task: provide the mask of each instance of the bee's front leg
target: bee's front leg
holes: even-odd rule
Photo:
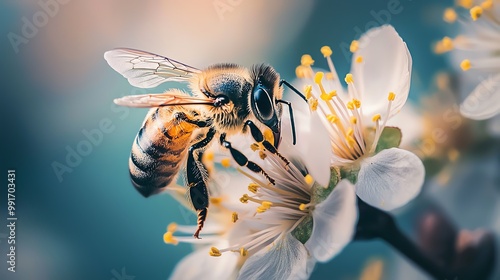
[[[285,157],[280,154],[277,150],[270,142],[265,139],[262,133],[258,127],[250,120],[247,120],[244,125],[244,131],[248,125],[249,128],[252,136],[256,142],[262,144],[265,149],[266,149],[273,154],[277,155],[285,164],[287,166],[291,163]]]
[[[254,172],[263,174],[270,183],[274,185],[275,184],[275,180],[268,175],[259,165],[252,161],[249,161],[247,157],[242,153],[236,149],[232,147],[231,143],[225,139],[226,135],[227,134],[223,133],[220,138],[221,145],[225,146],[224,147],[229,149],[231,154],[233,158],[237,163],[239,165],[243,167],[247,167],[249,169]]]

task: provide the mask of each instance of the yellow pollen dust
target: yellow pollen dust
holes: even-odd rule
[[[299,210],[303,211],[307,210],[308,206],[307,205],[302,203],[302,204],[299,205]]]
[[[247,194],[242,194],[244,195],[240,198],[240,202],[243,203],[248,203],[249,197]]]
[[[350,45],[350,52],[354,53],[358,50],[359,46],[359,42],[357,40],[353,40]]]
[[[166,244],[171,244],[176,245],[178,244],[178,240],[173,236],[173,233],[168,231],[169,232],[167,232],[163,235],[163,239]]]
[[[314,181],[313,177],[309,174],[307,174],[304,178],[306,183],[309,185],[311,185],[315,182]]]
[[[346,74],[345,78],[345,82],[348,83],[346,84],[353,83],[353,77],[351,73],[347,73],[349,74]]]
[[[274,138],[273,133],[270,129],[265,129],[263,132],[264,139],[271,143],[273,143],[274,142]]]
[[[357,118],[353,116],[350,118],[350,122],[353,124],[356,124],[357,122]]]
[[[324,73],[320,71],[316,73],[314,78],[314,82],[317,84],[321,84],[321,82],[324,76]]]
[[[209,253],[210,256],[217,257],[221,256],[221,252],[215,247],[211,247]]]
[[[304,54],[301,58],[301,65],[306,66],[306,67],[309,66],[313,65],[314,61],[310,55],[308,54]]]
[[[318,106],[318,100],[315,98],[310,98],[308,101],[310,108],[312,111],[316,111]]]
[[[312,96],[312,85],[307,85],[304,87],[304,91],[306,99],[310,99]]]
[[[205,152],[203,155],[204,158],[208,161],[213,161],[214,159],[214,153],[211,151],[207,151],[209,152]]]
[[[333,73],[332,72],[328,72],[325,74],[325,78],[328,80],[334,80],[335,78]]]
[[[216,206],[219,206],[221,204],[222,200],[222,198],[220,197],[210,197],[210,203]]]
[[[467,71],[471,68],[471,64],[470,60],[467,59],[463,60],[460,64],[460,66],[463,71]]]
[[[173,223],[170,223],[167,227],[167,232],[169,232],[174,233],[177,229],[177,225],[174,221]]]
[[[458,5],[464,8],[469,9],[473,6],[474,2],[474,0],[457,0],[456,3]]]
[[[331,123],[335,123],[339,121],[339,120],[338,116],[331,114],[330,114],[326,116],[327,120]]]
[[[360,63],[363,62],[363,57],[361,56],[357,56],[355,61],[356,63]]]
[[[301,65],[300,65],[298,66],[297,66],[295,70],[295,75],[296,73],[297,78],[305,78],[306,76],[307,70],[305,66]]]
[[[481,6],[482,8],[487,10],[492,8],[494,3],[493,2],[495,1],[491,0],[485,0],[485,1],[481,3]]]
[[[471,18],[475,21],[482,15],[483,11],[483,10],[480,6],[476,6],[472,8],[471,7],[470,12]]]
[[[323,46],[320,50],[323,55],[325,58],[332,55],[332,51],[330,47],[328,46]]]
[[[235,221],[237,221],[239,217],[237,212],[233,212],[232,215],[231,219],[232,217],[232,222],[235,223],[237,222]]]
[[[379,121],[381,119],[381,115],[379,114],[377,114],[372,117],[372,121],[375,122]]]
[[[389,92],[388,96],[388,100],[390,101],[394,101],[395,97],[396,96],[394,92]]]
[[[241,256],[245,257],[245,255],[246,257],[248,253],[248,249],[247,251],[246,249],[242,247],[241,249],[240,247],[240,251],[239,251]]]
[[[453,8],[446,8],[443,14],[443,20],[448,23],[452,23],[456,21],[457,17],[457,14]]]
[[[253,193],[257,193],[259,186],[258,184],[254,183],[250,183],[248,186],[248,190]]]
[[[221,160],[221,165],[226,168],[229,168],[231,165],[230,159],[229,158],[225,158]]]

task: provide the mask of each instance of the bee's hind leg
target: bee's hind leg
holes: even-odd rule
[[[243,167],[247,167],[249,169],[254,172],[263,174],[270,183],[274,185],[275,184],[275,180],[268,175],[259,165],[252,161],[249,161],[247,157],[242,153],[236,149],[232,147],[231,143],[225,139],[226,135],[227,134],[223,133],[220,138],[221,145],[225,146],[224,147],[229,149],[231,154],[233,158],[237,163],[239,165]]]
[[[277,155],[285,164],[287,167],[290,163],[287,158],[286,158],[280,154],[274,146],[269,141],[265,139],[262,133],[258,127],[250,120],[247,120],[244,125],[244,131],[248,125],[249,128],[252,136],[256,142],[262,144],[265,149],[266,149],[273,154]]]

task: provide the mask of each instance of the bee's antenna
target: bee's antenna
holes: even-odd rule
[[[296,135],[294,119],[292,106],[291,103],[291,102],[284,100],[277,100],[278,103],[282,103],[288,106],[289,108],[289,112],[291,123],[292,134],[293,144],[294,146],[296,143]]]
[[[279,85],[282,86],[284,84],[285,85],[297,94],[306,102],[307,102],[307,100],[305,96],[293,86],[285,80],[281,79]]]

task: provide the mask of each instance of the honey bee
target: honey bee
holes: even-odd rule
[[[188,188],[188,196],[198,216],[197,227],[194,237],[198,238],[207,216],[209,197],[206,184],[208,177],[206,168],[201,161],[203,150],[217,137],[221,145],[229,150],[236,163],[253,171],[261,173],[274,185],[274,180],[258,165],[232,146],[227,137],[250,130],[252,137],[266,149],[272,153],[279,155],[277,150],[281,137],[281,125],[282,105],[287,105],[289,109],[293,141],[295,145],[295,130],[291,103],[282,99],[284,85],[289,87],[305,101],[305,97],[285,80],[280,80],[280,76],[271,66],[264,64],[255,65],[250,69],[233,64],[215,64],[203,70],[198,69],[172,59],[143,51],[121,48],[106,52],[104,56],[109,65],[127,79],[131,85],[142,88],[152,88],[168,81],[188,82],[191,94],[177,89],[171,89],[163,93],[127,96],[113,100],[118,105],[134,107],[151,107],[133,143],[129,164],[129,168],[132,184],[145,197],[161,192],[174,182],[179,171],[186,163],[186,176]],[[273,144],[266,140],[259,127],[271,129],[273,136]],[[286,159],[280,156],[286,163]]]

